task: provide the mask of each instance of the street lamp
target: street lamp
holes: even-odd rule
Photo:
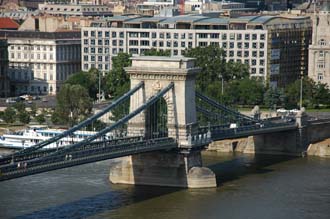
[[[303,91],[302,93],[303,85],[303,74],[301,74],[300,81],[300,111],[302,108],[302,101]]]
[[[98,103],[102,102],[100,101],[101,95],[101,74],[100,76],[101,72],[102,71],[98,70],[99,77],[98,92]]]

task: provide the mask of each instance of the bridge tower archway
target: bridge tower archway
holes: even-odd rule
[[[132,66],[125,68],[130,77],[131,87],[135,86],[142,81],[144,81],[144,88],[135,93],[131,98],[130,103],[130,113],[147,101],[146,100],[158,93],[162,89],[171,83],[175,83],[173,89],[166,93],[163,98],[166,103],[168,136],[177,139],[180,145],[186,145],[188,133],[190,130],[190,126],[194,126],[197,122],[195,100],[195,78],[200,69],[194,65],[194,58],[142,56],[140,57],[132,57]],[[128,135],[133,136],[144,135],[145,137],[149,137],[153,135],[153,133],[149,133],[151,125],[149,119],[149,113],[151,109],[149,109],[130,120],[128,124]]]
[[[158,137],[160,129],[166,133],[167,137],[176,139],[179,150],[165,151],[160,151],[133,155],[123,158],[110,169],[110,181],[114,183],[169,186],[194,188],[215,187],[216,185],[215,175],[211,170],[202,166],[202,159],[199,147],[194,147],[190,144],[188,135],[197,125],[195,98],[195,78],[200,69],[194,66],[194,58],[141,56],[142,57],[132,57],[132,66],[125,69],[130,77],[131,89],[142,81],[144,82],[144,88],[139,90],[131,96],[130,103],[130,112],[134,112],[138,108],[143,105],[146,101],[163,89],[173,83],[173,88],[168,91],[160,100],[146,110],[129,120],[127,130],[129,136],[143,136],[148,139]],[[166,124],[162,124],[161,120],[165,119],[160,116],[165,116]],[[166,128],[157,129],[159,125],[166,125]],[[161,110],[157,107],[163,107]]]

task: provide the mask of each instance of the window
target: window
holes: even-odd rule
[[[102,56],[98,56],[98,61],[100,62],[104,61],[103,60]]]
[[[319,63],[318,62],[317,67],[321,69],[325,68],[325,63],[321,62],[323,63]]]
[[[242,47],[242,43],[240,42],[237,43],[237,48],[241,49]]]
[[[260,51],[259,53],[259,57],[264,57],[264,51]]]
[[[257,34],[252,34],[252,40],[257,40]]]
[[[237,34],[237,40],[241,40],[242,38],[242,34]]]
[[[260,43],[260,49],[263,49],[264,47],[264,43]]]
[[[185,39],[186,38],[186,34],[184,33],[181,34],[181,39]]]
[[[260,68],[259,70],[259,74],[264,74],[264,68]]]
[[[244,47],[245,49],[249,49],[249,43],[247,41],[245,44],[244,42]]]
[[[191,33],[189,33],[188,37],[189,39],[193,39],[193,34]]]
[[[124,32],[120,32],[119,34],[120,38],[124,38]]]
[[[178,33],[174,33],[174,39],[178,39]]]
[[[91,31],[91,36],[94,37],[95,37],[95,31]]]
[[[173,47],[178,47],[178,42],[176,41],[173,42]]]
[[[84,45],[88,45],[88,40],[86,39],[84,39]]]
[[[227,43],[225,42],[222,43],[222,48],[227,48]]]
[[[206,47],[207,46],[207,42],[199,42],[199,46],[202,47]]]
[[[318,79],[318,81],[322,81],[324,77],[323,78],[323,73],[318,73],[317,81]]]
[[[230,49],[234,48],[234,42],[230,42],[229,45],[230,43],[229,48],[232,48]]]
[[[256,68],[251,68],[251,74],[256,74]]]
[[[326,41],[323,39],[321,39],[318,44],[322,46],[326,45]]]
[[[112,32],[112,38],[116,38],[116,32]]]
[[[227,34],[223,33],[225,34],[222,34],[222,40],[226,40],[227,38]]]
[[[181,47],[185,47],[186,46],[185,42],[181,42]]]
[[[117,46],[117,40],[112,40],[112,46]]]
[[[91,61],[94,62],[95,60],[95,56],[93,55],[91,56],[89,57],[91,57]]]
[[[152,32],[152,38],[157,38],[157,33],[156,32]]]
[[[93,53],[94,55],[95,51],[95,48],[93,46],[90,50],[92,54]]]
[[[249,57],[249,51],[244,51],[244,57]]]
[[[252,43],[252,48],[255,49],[257,48],[257,43]]]
[[[229,51],[229,57],[233,57],[234,55],[234,51]]]
[[[109,31],[106,31],[105,33],[105,37],[109,37],[110,36]]]
[[[124,42],[123,44],[123,40],[119,40],[119,46],[123,46]]]
[[[105,40],[104,43],[105,45],[109,45],[109,40]]]
[[[90,43],[91,41],[91,45],[95,45],[95,40],[93,39],[91,39]]]
[[[208,36],[208,34],[204,33],[199,33],[198,36],[198,38],[207,38]]]
[[[171,41],[167,41],[166,44],[167,47],[171,47]]]
[[[102,48],[98,48],[98,53],[102,53],[103,51],[103,49]]]
[[[112,54],[117,54],[117,49],[115,48],[112,49]]]
[[[254,58],[251,63],[253,67],[254,66],[256,65],[256,60]]]
[[[235,38],[235,34],[234,33],[230,33],[230,40],[234,40]]]
[[[129,45],[132,46],[138,46],[139,43],[138,40],[129,40]]]
[[[242,51],[237,51],[237,55],[238,57],[242,57]]]
[[[159,42],[159,47],[164,47],[164,42],[162,41]]]
[[[319,53],[319,57],[324,57],[324,51],[320,51]]]
[[[84,47],[84,53],[88,53],[88,47]]]
[[[88,64],[84,64],[84,70],[88,70]]]
[[[250,40],[250,35],[249,34],[245,34],[245,40]]]
[[[265,40],[265,34],[261,34],[260,36],[260,40]]]
[[[166,33],[166,37],[167,39],[171,39],[171,33]]]
[[[210,36],[210,38],[214,39],[218,39],[219,38],[219,34],[217,33],[211,33]]]
[[[264,66],[265,60],[264,59],[260,59],[259,64],[260,66]]]
[[[141,38],[149,38],[149,33],[147,32],[141,32],[140,35]]]
[[[164,37],[164,33],[159,33],[159,38],[163,39]]]
[[[98,45],[102,45],[102,39],[101,39],[99,40],[98,41]]]
[[[141,40],[141,46],[149,46],[149,41],[147,40]]]
[[[101,38],[102,38],[102,31],[98,31],[98,37]]]

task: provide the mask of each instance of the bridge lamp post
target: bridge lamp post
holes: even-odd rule
[[[300,111],[302,108],[302,104],[303,90],[303,75],[301,72],[300,83]]]

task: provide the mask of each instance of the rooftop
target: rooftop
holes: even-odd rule
[[[0,16],[0,29],[18,29],[20,25],[18,23],[11,19],[9,18],[5,18],[7,17],[1,18]]]

